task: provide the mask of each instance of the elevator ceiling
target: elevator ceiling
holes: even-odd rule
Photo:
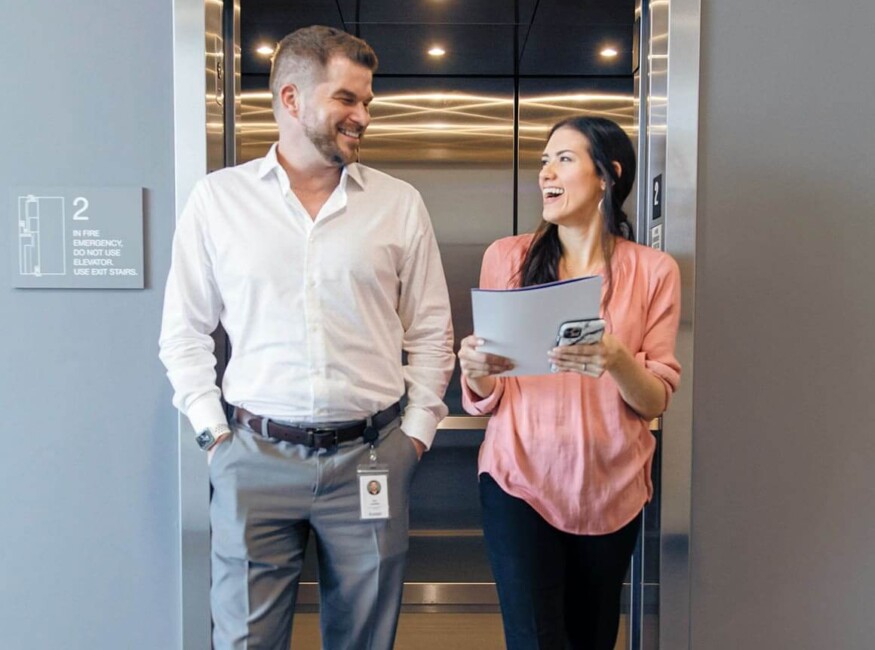
[[[266,76],[269,72],[269,57],[255,52],[261,44],[272,45],[283,36],[297,28],[312,24],[325,24],[357,34],[369,42],[377,52],[380,60],[378,75],[421,76],[513,76],[515,69],[515,53],[519,60],[519,74],[523,76],[585,76],[608,77],[631,76],[634,20],[634,0],[294,0],[241,0],[242,64],[244,88],[266,87]],[[442,47],[447,53],[438,59],[426,53],[434,44]],[[617,49],[617,56],[608,60],[599,53],[606,47]]]

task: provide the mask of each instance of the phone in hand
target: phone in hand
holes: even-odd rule
[[[588,319],[584,320],[577,320],[567,321],[561,324],[559,328],[556,340],[556,346],[565,346],[577,344],[593,344],[600,341],[605,329],[605,321],[602,319]],[[582,373],[595,378],[600,377],[600,373],[594,373],[586,370]],[[554,364],[551,364],[551,371],[557,373],[558,369]]]
[[[600,341],[605,329],[605,321],[602,319],[589,319],[585,320],[577,320],[567,321],[561,324],[559,328],[556,340],[556,346],[564,346],[578,344],[593,344]]]

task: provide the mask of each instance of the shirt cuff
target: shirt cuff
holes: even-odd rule
[[[672,397],[680,382],[680,374],[672,367],[664,363],[649,358],[646,353],[642,351],[635,355],[635,359],[651,373],[661,381],[665,389],[665,409],[666,411],[671,402]]]
[[[187,409],[186,415],[187,415],[195,432],[201,432],[208,428],[221,424],[227,424],[227,418],[223,407],[219,398],[212,395],[205,395],[192,402]]]
[[[414,408],[407,408],[402,419],[401,429],[405,434],[422,442],[425,446],[426,450],[430,449],[436,434],[436,430],[438,422],[433,414],[425,410]]]
[[[497,406],[504,391],[504,383],[503,378],[497,377],[495,383],[492,393],[485,397],[481,397],[470,388],[464,376],[461,379],[463,403],[463,408],[469,413],[473,415],[488,415],[492,413]]]

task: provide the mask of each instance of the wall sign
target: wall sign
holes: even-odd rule
[[[13,286],[20,288],[59,288],[142,289],[144,285],[143,262],[143,188],[70,188],[24,187],[13,190],[10,202],[17,249],[14,259]]]

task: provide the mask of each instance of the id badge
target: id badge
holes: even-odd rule
[[[388,487],[388,467],[380,464],[373,464],[365,466],[359,466],[357,470],[359,484],[360,504],[360,519],[365,520],[384,520],[390,518]]]

